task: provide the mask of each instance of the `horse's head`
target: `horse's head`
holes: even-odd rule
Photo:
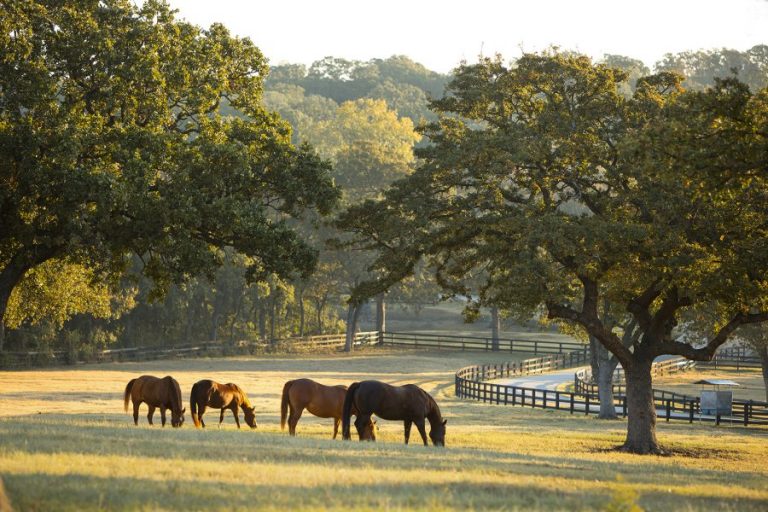
[[[376,424],[375,420],[370,419],[366,422],[361,419],[362,418],[357,418],[355,422],[356,429],[357,429],[360,441],[376,441]]]
[[[243,408],[246,424],[253,429],[257,428],[255,413],[255,407],[250,407],[244,406]]]
[[[434,446],[445,446],[445,438],[447,419],[445,419],[435,424],[431,425],[429,436]]]
[[[176,411],[171,410],[171,423],[172,427],[181,427],[184,422],[184,415],[186,411],[186,408],[183,408],[179,413],[175,412]]]

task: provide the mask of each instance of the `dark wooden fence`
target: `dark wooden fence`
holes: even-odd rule
[[[489,337],[481,337],[435,334],[392,332],[383,332],[382,337],[382,344],[390,346],[424,348],[430,348],[473,351],[493,351],[493,340]],[[536,354],[560,354],[568,352],[581,352],[588,353],[588,346],[577,341],[566,341],[501,338],[498,341],[498,350],[506,352],[522,352]]]
[[[142,347],[107,349],[87,354],[75,354],[65,351],[35,352],[3,352],[0,356],[0,369],[11,369],[70,364],[124,361],[140,361],[175,358],[207,356],[238,355],[269,351],[308,351],[320,349],[333,349],[343,347],[345,343],[345,334],[336,334],[280,339],[269,342],[263,341],[241,341],[234,343],[208,342],[175,345],[168,347]],[[359,332],[355,338],[355,345],[377,344],[378,332]]]
[[[547,356],[523,361],[489,365],[475,365],[464,367],[455,373],[455,393],[457,397],[489,403],[504,405],[515,405],[563,410],[571,413],[592,414],[599,412],[599,401],[596,394],[539,389],[493,383],[489,381],[505,377],[527,375],[527,374],[588,364],[588,354],[576,353]],[[678,420],[693,422],[697,420],[719,423],[724,422],[748,425],[768,425],[768,403],[754,401],[734,400],[732,414],[728,417],[703,415],[700,412],[700,398],[658,390],[654,390],[654,400],[659,418],[667,421]],[[613,402],[620,414],[627,416],[626,396],[616,394]]]
[[[697,363],[682,357],[677,357],[666,360],[652,363],[651,373],[653,377],[668,375],[687,371],[695,367]],[[580,394],[588,394],[597,396],[598,392],[598,386],[593,380],[591,372],[591,368],[583,368],[576,371],[574,375],[574,391]],[[626,393],[624,371],[619,365],[614,372],[613,377],[613,393],[616,395],[623,395]]]

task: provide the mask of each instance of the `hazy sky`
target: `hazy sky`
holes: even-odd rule
[[[207,26],[216,21],[224,23],[236,35],[250,37],[273,64],[287,62],[308,64],[326,56],[365,60],[403,54],[435,71],[448,72],[463,59],[474,61],[481,52],[486,56],[499,52],[506,58],[518,57],[522,50],[536,51],[555,45],[601,58],[605,53],[620,54],[640,59],[650,67],[667,52],[728,47],[743,51],[757,44],[768,44],[768,0],[530,0],[522,2],[511,0],[441,0],[381,0],[374,2],[363,0],[170,0],[170,4],[179,11],[179,16],[199,25]]]

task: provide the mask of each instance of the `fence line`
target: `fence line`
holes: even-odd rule
[[[681,357],[678,357],[652,363],[651,372],[652,377],[667,375],[687,371],[696,366],[697,362]],[[598,395],[598,385],[593,380],[591,367],[587,367],[576,371],[574,375],[574,388],[577,393],[584,394]],[[619,366],[615,369],[612,379],[612,387],[614,395],[621,395],[626,393],[625,376],[623,368]]]
[[[590,414],[599,412],[599,401],[594,393],[569,392],[496,384],[486,381],[514,375],[526,375],[529,368],[533,374],[543,368],[556,369],[571,367],[583,364],[589,360],[578,353],[571,358],[572,353],[530,359],[523,361],[489,365],[473,365],[462,368],[455,373],[455,395],[461,398],[503,405],[516,405],[564,410],[574,413]],[[739,423],[745,426],[754,425],[768,425],[768,403],[749,400],[733,400],[732,416],[710,415],[701,414],[699,398],[654,389],[654,402],[657,409],[662,411],[660,418],[666,420],[702,421]],[[615,395],[614,403],[624,417],[627,413],[627,402],[626,395]],[[550,358],[555,358],[560,362],[554,363]]]
[[[249,354],[257,351],[274,349],[281,350],[305,350],[343,347],[346,341],[345,334],[336,334],[278,339],[270,342],[262,341],[239,341],[234,343],[208,342],[176,345],[169,347],[138,347],[107,349],[94,352],[83,357],[63,350],[46,352],[37,351],[29,352],[0,352],[0,368],[7,369],[89,362],[139,361],[183,357]],[[377,343],[378,332],[377,331],[356,333],[354,344],[357,346]]]
[[[382,344],[391,346],[461,350],[477,350],[490,351],[494,350],[494,342],[492,337],[481,337],[437,334],[391,332],[387,331],[382,334]],[[513,352],[529,352],[535,354],[559,354],[580,351],[588,354],[588,345],[575,341],[533,340],[506,338],[498,338],[498,351]]]

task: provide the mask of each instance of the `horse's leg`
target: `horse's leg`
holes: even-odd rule
[[[407,445],[409,442],[412,424],[412,420],[405,420],[404,423],[404,430],[405,444]]]
[[[334,418],[334,426],[333,439],[336,439],[340,423],[341,423],[341,418]]]
[[[148,404],[149,409],[148,412],[147,416],[149,424],[152,425],[153,425],[153,416],[156,407]]]
[[[303,408],[295,408],[291,407],[290,415],[288,420],[289,428],[289,433],[292,437],[296,435],[296,427],[299,420],[303,412]]]
[[[238,416],[238,410],[237,403],[233,401],[233,405],[231,407],[232,412],[234,416],[236,424],[238,429],[240,429],[239,417]],[[223,416],[223,412],[222,410],[222,414]]]
[[[142,402],[133,402],[133,414],[134,422],[137,427],[138,424],[139,411],[140,403]]]
[[[165,406],[160,406],[161,420],[161,425],[164,427],[166,423],[166,410]]]
[[[226,409],[224,408],[222,408],[220,412],[220,416],[219,427],[220,428],[222,423],[223,423],[224,416]]]
[[[205,429],[205,424],[203,420],[203,415],[206,409],[207,404],[198,402],[198,418],[203,429],[204,427]]]
[[[420,418],[415,420],[414,421],[423,441],[424,446],[428,446],[427,436],[425,428],[425,422],[424,418]]]

